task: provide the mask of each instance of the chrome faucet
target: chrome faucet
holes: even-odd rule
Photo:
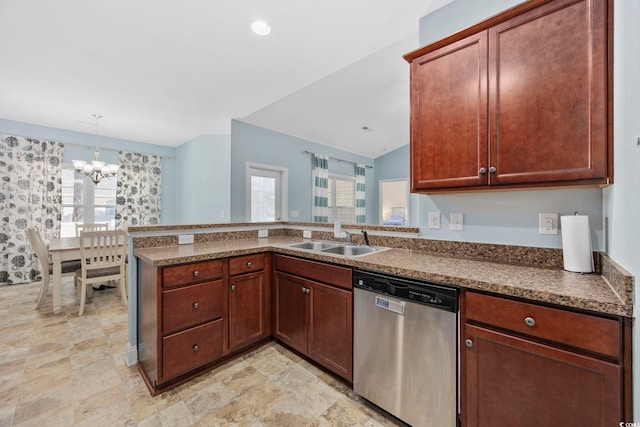
[[[345,231],[345,241],[346,245],[352,245],[351,233]]]

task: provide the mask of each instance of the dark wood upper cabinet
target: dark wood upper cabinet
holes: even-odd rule
[[[487,162],[488,153],[487,114],[487,32],[481,32],[414,59],[411,65],[411,146],[412,191],[428,188],[438,188],[487,185],[487,175],[478,172]]]
[[[475,26],[404,56],[411,64],[411,164],[412,192],[433,192],[495,188],[595,185],[612,184],[611,91],[611,48],[610,3],[606,0],[534,0],[522,4]]]

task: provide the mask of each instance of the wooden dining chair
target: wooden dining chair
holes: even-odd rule
[[[75,281],[80,304],[79,311],[79,316],[83,315],[89,285],[111,281],[117,281],[123,305],[127,305],[126,272],[126,263],[127,245],[126,232],[119,230],[114,231],[103,231],[81,232],[80,237],[81,268],[75,272]]]
[[[37,227],[33,226],[27,228],[26,233],[33,251],[38,261],[42,278],[40,291],[35,308],[40,308],[44,302],[47,294],[50,280],[50,276],[53,272],[53,266],[51,262],[48,247],[41,235],[40,231]],[[62,275],[73,273],[82,266],[80,260],[70,260],[61,262]]]
[[[108,231],[108,223],[75,223],[76,233],[76,237],[79,237],[81,232],[102,231]]]

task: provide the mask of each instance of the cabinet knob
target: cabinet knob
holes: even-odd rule
[[[232,285],[231,287],[231,291],[235,291],[236,289],[236,285]]]
[[[481,167],[479,170],[480,175],[481,174],[485,174],[487,173],[487,169],[485,167]]]
[[[197,344],[193,346],[193,348],[194,352],[198,352],[199,351],[199,347]]]
[[[252,266],[252,262],[247,262],[247,267],[251,267]]]
[[[473,346],[473,341],[471,339],[467,339],[465,340],[465,344],[468,348],[472,348]]]
[[[200,271],[196,270],[193,272],[193,276],[195,277],[198,277],[199,276],[199,272]]]
[[[531,317],[526,317],[524,321],[525,321],[525,324],[529,327],[534,327],[536,324],[536,320]]]
[[[310,289],[308,288],[306,288],[305,291],[306,294],[310,294]]]
[[[199,304],[200,303],[196,302],[193,304],[193,308],[197,310],[198,308],[199,310]]]
[[[304,287],[302,287],[301,291],[302,293],[306,293],[306,288]]]
[[[495,167],[492,166],[489,168],[489,172],[492,173],[496,173],[497,169]]]

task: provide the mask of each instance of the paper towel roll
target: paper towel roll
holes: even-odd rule
[[[571,215],[567,216],[561,216],[561,223],[564,269],[568,271],[584,273],[590,273],[594,271],[593,259],[589,223],[589,219],[587,215]]]

